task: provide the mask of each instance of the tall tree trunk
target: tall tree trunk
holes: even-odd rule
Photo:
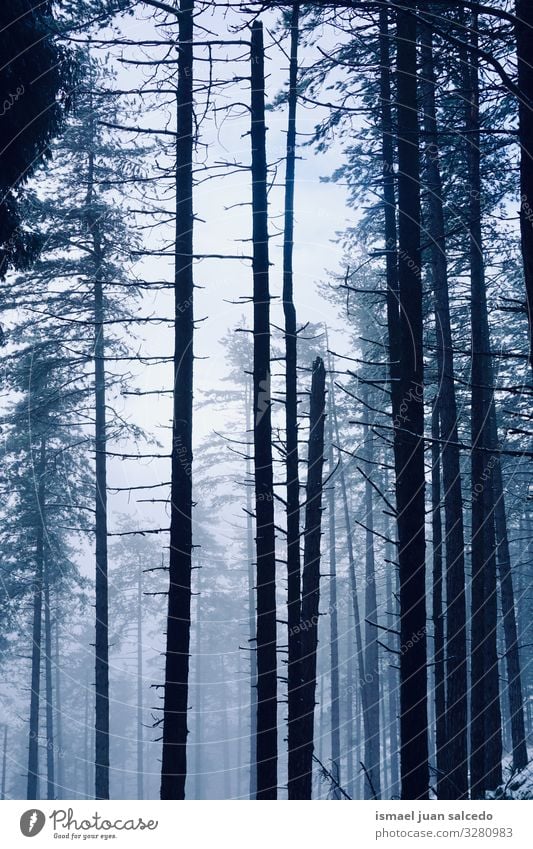
[[[56,726],[55,737],[57,745],[57,774],[56,795],[57,799],[63,799],[65,787],[64,762],[65,753],[63,747],[62,720],[61,681],[59,639],[59,608],[57,594],[56,595],[56,605],[57,611],[55,621],[55,690],[56,694],[55,703],[55,708]]]
[[[47,778],[47,800],[55,800],[55,755],[53,709],[52,662],[52,640],[50,598],[50,573],[49,560],[45,555],[44,562],[44,601],[45,667],[46,713]]]
[[[399,750],[398,727],[398,678],[397,669],[394,662],[390,660],[388,666],[387,685],[388,683],[389,735],[390,771],[391,775],[390,788],[390,799],[399,798],[400,792]],[[391,576],[392,564],[392,544],[387,541],[385,550],[386,560],[386,593],[388,614],[387,615],[387,626],[389,630],[388,648],[392,658],[395,654],[398,650],[397,640],[394,632],[397,627],[397,600],[393,588]]]
[[[85,700],[84,698],[85,708],[84,735],[84,755],[83,768],[84,790],[84,798],[91,799],[90,778],[90,766],[91,762],[90,757],[91,744],[89,730],[89,717],[90,713],[89,708],[89,700],[90,684],[88,674],[87,676],[85,686]]]
[[[367,477],[365,482],[365,638],[365,673],[367,708],[368,719],[365,737],[365,767],[368,779],[365,783],[365,799],[381,799],[380,738],[380,693],[377,615],[377,599],[375,573],[373,493],[371,484]],[[364,451],[369,472],[373,459],[373,445],[368,425],[364,424],[363,429]],[[368,387],[364,384],[362,390],[363,407],[368,411]]]
[[[102,278],[104,261],[100,218],[95,205],[95,168],[94,143],[96,130],[91,112],[90,143],[88,154],[88,166],[86,208],[86,220],[91,235],[94,282],[93,287],[94,341],[94,355],[95,447],[95,799],[109,799],[109,644],[108,621],[108,557],[107,534],[107,463],[105,345],[104,321],[105,309]]]
[[[8,730],[7,722],[4,726],[3,745],[2,768],[1,789],[0,796],[1,800],[6,800],[6,785],[7,763],[7,752]]]
[[[41,436],[39,453],[37,493],[39,517],[37,527],[35,560],[36,566],[33,601],[31,680],[27,789],[27,800],[33,800],[39,798],[39,720],[40,698],[42,622],[44,560],[45,541],[44,536],[46,455],[46,443],[45,438]]]
[[[332,773],[338,783],[341,784],[340,712],[339,677],[338,613],[337,586],[336,533],[335,489],[332,480],[335,468],[333,445],[333,418],[330,407],[328,426],[328,461],[330,481],[328,491],[329,560],[330,571],[329,580],[330,651],[331,697],[330,717],[331,721],[331,751]],[[339,791],[335,788],[332,795],[336,799],[342,799]]]
[[[144,799],[144,737],[143,714],[143,626],[142,611],[143,589],[143,573],[142,566],[140,563],[138,568],[137,591],[137,797],[139,800]]]
[[[495,457],[493,471],[493,488],[495,503],[495,527],[498,571],[500,584],[507,680],[507,686],[513,758],[512,763],[514,770],[522,770],[527,766],[528,756],[525,733],[524,710],[521,669],[512,571],[508,537],[507,520],[501,463],[501,459]],[[493,398],[490,413],[491,441],[494,446],[498,446],[498,430],[495,403]]]
[[[531,62],[531,41],[533,37],[533,6],[529,0],[516,0],[516,33],[518,85],[521,94],[518,105],[519,109],[520,178],[521,201],[520,210],[520,229],[526,293],[526,306],[529,326],[530,346],[530,362],[533,367],[533,66]]]
[[[320,578],[320,557],[324,447],[325,371],[323,361],[318,357],[313,364],[310,403],[310,423],[306,496],[304,543],[304,561],[302,585],[301,626],[301,651],[302,699],[299,727],[299,743],[302,753],[302,775],[298,777],[298,785],[295,798],[310,799],[312,792],[312,772],[317,658]]]
[[[108,564],[107,539],[106,403],[105,369],[104,310],[103,288],[101,281],[95,281],[94,293],[95,335],[95,410],[96,490],[96,564],[95,601],[96,615],[95,661],[95,799],[109,799],[109,644],[108,621]]]
[[[251,42],[251,116],[253,241],[254,366],[253,371],[254,395],[254,450],[257,586],[257,752],[257,799],[277,799],[277,725],[276,570],[273,486],[270,369],[270,313],[267,179],[263,30],[261,22],[255,21],[252,27]]]
[[[299,26],[299,4],[295,2],[292,9],[291,24],[288,110],[288,124],[286,146],[285,200],[284,221],[283,268],[283,303],[285,322],[285,359],[286,373],[285,396],[286,424],[286,467],[287,559],[288,581],[287,589],[288,617],[288,793],[291,799],[301,767],[301,754],[296,745],[299,701],[300,697],[298,664],[300,640],[299,628],[301,599],[300,552],[300,496],[298,442],[297,346],[296,312],[293,297],[294,190],[295,184],[297,87]]]
[[[492,461],[489,419],[492,401],[493,381],[489,332],[487,313],[481,219],[480,132],[477,40],[477,20],[475,16],[470,28],[471,49],[462,58],[466,115],[466,136],[469,196],[469,213],[468,230],[470,245],[472,366],[471,377],[471,435],[472,443],[471,466],[472,500],[471,696],[470,774],[472,799],[483,799],[485,792],[498,786],[502,779],[501,760],[502,752],[497,645],[497,615],[493,478],[485,466]]]
[[[439,772],[439,799],[468,799],[468,764],[465,755],[467,748],[467,675],[466,652],[466,618],[463,509],[454,371],[453,342],[451,328],[442,181],[440,170],[435,95],[435,77],[431,28],[422,26],[422,87],[428,192],[428,216],[427,229],[430,240],[432,278],[434,291],[437,361],[438,406],[440,419],[440,432],[443,443],[442,460],[445,524],[446,576],[446,619],[454,626],[446,628],[446,681],[445,744],[441,754]],[[438,738],[443,729],[437,725]]]
[[[355,641],[351,633],[350,612],[348,612],[346,635],[347,635],[347,681],[345,705],[345,724],[346,730],[345,734],[346,760],[346,785],[348,794],[353,800],[355,797],[354,753],[355,741],[354,712],[354,701],[357,697],[357,690],[353,649]]]
[[[335,390],[332,377],[333,369],[333,361],[330,357],[329,364],[330,378],[329,382],[330,406],[332,413],[336,440],[338,447],[338,463],[345,524],[349,569],[350,591],[354,621],[355,644],[358,666],[357,672],[360,692],[360,703],[366,738],[369,726],[368,718],[366,688],[365,661],[363,647],[355,563],[350,518],[350,513],[345,472],[340,446],[340,434],[335,399]],[[365,787],[368,782],[365,776]]]
[[[431,481],[432,505],[432,555],[433,559],[432,598],[434,634],[434,652],[435,736],[437,782],[437,799],[448,798],[445,790],[448,773],[446,758],[446,697],[443,606],[443,551],[441,505],[441,484],[440,471],[441,457],[440,444],[439,401],[436,397],[433,402],[432,419],[432,458]]]
[[[184,799],[187,768],[187,727],[191,602],[192,549],[192,515],[193,343],[194,329],[193,306],[193,180],[192,167],[193,145],[193,34],[194,0],[180,0],[178,74],[176,101],[177,112],[175,269],[174,384],[171,471],[171,509],[168,613],[164,697],[161,799]]]
[[[400,711],[402,799],[427,799],[429,783],[428,748],[426,615],[425,590],[425,499],[423,377],[423,336],[420,231],[420,167],[417,88],[417,24],[415,14],[416,4],[410,0],[399,0],[397,7],[397,76],[398,169],[398,236],[400,319],[401,343],[399,365],[400,406],[393,418],[400,583],[400,626],[402,650],[400,656]]]

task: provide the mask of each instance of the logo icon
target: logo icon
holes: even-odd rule
[[[37,809],[30,809],[22,814],[20,821],[20,829],[23,835],[27,837],[33,837],[40,833],[45,824],[46,818],[44,813]]]

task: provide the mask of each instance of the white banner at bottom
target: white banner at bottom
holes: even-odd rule
[[[462,802],[374,802],[352,801],[342,805],[329,802],[266,802],[255,804],[244,801],[61,801],[52,802],[5,801],[0,803],[1,845],[9,849],[22,846],[45,847],[78,844],[102,846],[106,844],[122,849],[129,847],[199,847],[205,849],[230,846],[234,849],[279,849],[294,845],[301,849],[308,846],[325,847],[340,843],[347,848],[408,846],[412,849],[448,845],[456,847],[528,847],[533,845],[531,818],[533,811],[530,801]]]

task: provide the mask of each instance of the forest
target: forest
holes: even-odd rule
[[[0,201],[0,799],[504,800],[533,798],[533,64],[533,2],[510,0],[11,0],[0,7]]]

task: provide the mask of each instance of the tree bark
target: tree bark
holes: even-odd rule
[[[61,676],[60,667],[59,636],[59,612],[58,599],[56,594],[56,603],[57,611],[55,621],[55,686],[56,696],[55,700],[56,734],[55,734],[57,745],[57,774],[56,795],[57,799],[62,799],[65,788],[64,763],[64,756],[62,726]]]
[[[377,600],[375,570],[373,496],[372,484],[365,478],[364,488],[365,492],[365,661],[365,681],[367,716],[367,726],[365,736],[365,750],[364,759],[367,776],[365,783],[365,799],[381,799],[380,728],[380,686],[377,623]],[[369,472],[373,458],[373,444],[368,425],[364,424],[363,431],[364,450]],[[368,387],[364,384],[362,388],[362,400],[366,411],[368,406]]]
[[[252,27],[251,44],[251,115],[253,242],[254,365],[253,372],[254,396],[254,467],[255,489],[257,596],[257,742],[256,746],[257,768],[257,799],[277,799],[277,693],[276,616],[276,570],[273,486],[270,369],[270,311],[267,180],[263,32],[261,22],[255,21]]]
[[[285,396],[286,428],[286,469],[287,559],[288,581],[287,589],[288,619],[288,793],[291,800],[301,768],[301,753],[296,745],[300,695],[298,665],[300,641],[299,625],[301,600],[300,549],[300,498],[298,438],[297,349],[297,336],[296,313],[293,296],[293,261],[296,128],[299,20],[299,4],[295,2],[292,8],[291,26],[288,107],[288,124],[286,146],[285,200],[284,221],[283,268],[283,305],[285,321],[285,359],[286,373]]]
[[[437,799],[448,798],[445,789],[448,772],[446,760],[446,697],[443,602],[443,544],[442,535],[440,467],[441,461],[440,440],[439,401],[436,397],[433,402],[432,419],[432,468],[431,472],[432,512],[432,555],[433,559],[432,598],[434,634],[435,729],[436,768],[437,772]]]
[[[140,563],[138,567],[137,590],[137,797],[139,800],[144,799],[144,738],[143,715],[143,626],[142,611],[143,589],[143,573],[142,566]]]
[[[43,586],[45,546],[44,531],[46,456],[46,440],[42,436],[40,442],[38,468],[39,472],[37,486],[38,519],[36,541],[36,569],[33,596],[32,654],[31,667],[31,687],[28,758],[27,791],[27,800],[34,800],[39,798],[39,722],[40,696],[41,662]]]
[[[425,499],[423,377],[423,334],[420,238],[420,170],[417,83],[417,39],[416,4],[407,0],[400,0],[397,6],[397,101],[398,145],[398,269],[401,342],[398,373],[401,399],[398,411],[393,417],[400,583],[400,717],[402,799],[427,799],[429,783],[428,748],[426,614],[425,591]]]
[[[442,441],[442,469],[445,523],[446,581],[446,621],[454,624],[446,629],[446,698],[445,719],[437,720],[438,777],[439,799],[468,799],[467,729],[466,601],[465,597],[464,530],[455,384],[453,346],[451,327],[442,182],[440,168],[435,96],[435,79],[432,34],[430,27],[422,26],[422,93],[426,147],[426,166],[428,189],[428,217],[427,228],[430,244],[432,278],[434,290],[437,360],[438,407],[440,420],[435,426],[439,428]],[[445,739],[442,739],[442,720],[445,724]]]
[[[162,770],[160,798],[184,800],[187,769],[187,725],[191,603],[192,546],[192,510],[193,346],[194,328],[193,305],[193,180],[192,167],[193,145],[193,34],[194,0],[180,0],[178,74],[176,101],[177,112],[176,177],[175,283],[174,288],[175,313],[174,330],[174,383],[171,470],[171,509],[168,612],[164,695]]]
[[[493,477],[485,465],[492,462],[489,418],[492,401],[493,381],[490,342],[487,312],[481,220],[480,132],[477,42],[477,21],[475,17],[469,29],[472,49],[465,51],[462,57],[462,69],[464,81],[465,117],[469,196],[468,215],[468,231],[470,247],[472,368],[471,375],[471,442],[472,526],[471,703],[470,764],[471,798],[483,799],[487,790],[495,789],[502,781],[501,759],[502,751],[497,644],[496,566],[495,549]]]
[[[52,665],[52,644],[50,598],[50,570],[48,559],[45,555],[44,564],[44,601],[45,665],[46,711],[46,734],[47,756],[47,800],[55,800],[55,746],[54,739],[53,706]]]
[[[315,706],[319,610],[322,500],[324,448],[325,371],[323,361],[318,357],[313,364],[310,404],[310,425],[308,455],[308,472],[306,494],[301,619],[301,658],[302,694],[299,743],[301,747],[303,773],[298,778],[297,799],[312,799],[312,776],[314,725],[314,712]]]
[[[0,796],[1,800],[6,800],[6,784],[7,762],[7,748],[8,732],[8,728],[7,724],[4,725],[3,746],[2,769],[1,789]]]
[[[523,260],[526,295],[526,306],[529,330],[530,353],[530,362],[533,367],[533,67],[531,61],[531,41],[533,37],[533,7],[530,0],[516,0],[516,42],[518,86],[521,94],[518,105],[519,111],[520,175],[520,187],[521,195],[520,218],[521,247]]]
[[[330,718],[331,722],[331,749],[332,773],[337,782],[341,784],[340,712],[339,677],[338,611],[337,588],[336,531],[335,491],[332,479],[335,468],[333,446],[333,418],[330,407],[328,426],[328,461],[330,481],[328,491],[329,560],[330,573],[329,578],[330,656],[331,696]],[[343,798],[338,790],[334,787],[333,794],[334,800]]]

